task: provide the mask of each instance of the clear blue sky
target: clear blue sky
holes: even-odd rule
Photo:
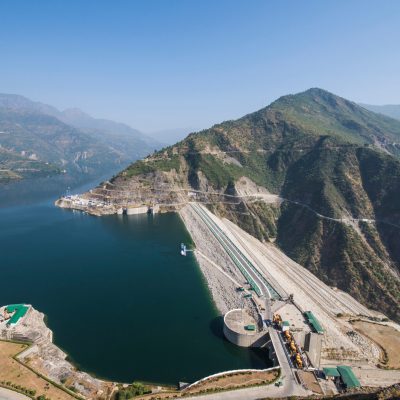
[[[184,0],[101,1],[47,0],[34,1],[2,0],[0,6],[0,92],[22,94],[32,99],[51,104],[59,108],[78,107],[97,117],[105,117],[124,122],[144,131],[149,131],[181,127],[205,128],[216,122],[239,117],[264,106],[281,95],[298,92],[311,87],[321,87],[356,101],[375,104],[400,103],[400,1],[337,0],[331,1]]]

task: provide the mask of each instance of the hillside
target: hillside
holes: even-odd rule
[[[177,144],[133,164],[119,174],[110,182],[104,184],[86,196],[103,200],[116,208],[157,202],[165,209],[173,209],[190,200],[204,201],[216,213],[231,220],[259,239],[273,241],[289,256],[306,267],[328,284],[343,289],[371,308],[379,310],[400,321],[400,251],[398,245],[400,238],[400,122],[369,111],[351,102],[320,89],[311,89],[303,93],[282,97],[267,107],[235,121],[228,121],[191,135]]]
[[[3,150],[0,160],[3,174],[9,171],[23,178],[43,175],[44,170],[50,165],[54,173],[64,172],[71,175],[84,174],[96,174],[98,169],[104,170],[113,165],[121,164],[121,155],[115,151],[103,145],[89,136],[65,124],[53,117],[43,114],[26,111],[0,109],[0,143]],[[25,170],[22,164],[31,163],[32,161],[36,162],[37,172],[30,175],[19,174],[20,170]]]
[[[34,153],[28,156],[20,154],[14,151],[7,150],[3,148],[0,148],[0,183],[7,183],[16,180],[33,177],[43,177],[55,175],[61,172],[57,166],[49,163],[35,160]]]
[[[95,119],[79,110],[67,110],[62,112],[48,105],[32,101],[22,96],[5,94],[0,94],[0,183],[8,182],[25,178],[44,177],[62,173],[67,174],[72,177],[97,176],[126,165],[130,162],[147,155],[160,145],[152,139],[129,127],[112,121]]]

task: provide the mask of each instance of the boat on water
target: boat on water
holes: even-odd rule
[[[180,252],[182,256],[186,256],[186,251],[187,253],[186,247],[184,243],[181,243],[181,250]]]

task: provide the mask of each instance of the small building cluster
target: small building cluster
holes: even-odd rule
[[[2,312],[0,312],[0,323],[1,323],[5,324],[7,328],[8,327],[15,325],[24,317],[29,309],[29,306],[24,304],[14,304],[6,306],[5,306]]]
[[[334,381],[335,385],[340,389],[349,389],[356,388],[361,386],[359,381],[356,377],[351,367],[347,366],[338,366],[336,367],[329,367],[323,368],[323,372],[326,379]]]

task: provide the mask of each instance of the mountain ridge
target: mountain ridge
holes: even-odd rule
[[[360,103],[360,106],[369,110],[373,112],[382,114],[392,118],[400,120],[400,105],[393,104],[381,105],[375,105]]]
[[[121,168],[128,163],[142,157],[161,145],[138,131],[125,125],[106,120],[95,119],[79,110],[75,109],[73,114],[70,109],[64,113],[49,105],[33,101],[23,96],[18,95],[0,94],[0,162],[0,183],[6,183],[21,179],[48,176],[63,173],[68,174],[78,179],[79,175],[94,176],[99,176],[119,166]],[[80,123],[76,122],[77,115],[86,121],[85,129]],[[108,129],[104,130],[98,128],[99,124],[103,126],[107,123]]]
[[[147,141],[151,144],[158,143],[155,139],[126,124],[103,118],[96,118],[76,107],[67,108],[63,110],[58,110],[57,108],[41,102],[31,100],[23,95],[0,93],[0,108],[19,110],[35,111],[52,116],[67,124],[71,125],[77,128],[96,130],[114,131],[114,133],[121,133],[121,129],[126,134],[132,134],[135,138]]]
[[[156,203],[171,209],[167,204],[180,204],[193,200],[206,202],[213,212],[230,220],[261,240],[273,241],[289,256],[310,270],[325,282],[348,292],[369,307],[378,308],[394,319],[400,320],[400,254],[397,244],[400,239],[400,197],[399,121],[370,112],[352,102],[320,89],[314,88],[296,95],[284,96],[264,108],[233,121],[227,121],[190,135],[180,142],[131,165],[111,180],[94,190],[93,195],[119,207],[123,206],[129,197],[130,204]],[[254,191],[266,190],[288,200],[278,204],[269,204],[261,199],[238,197],[235,204],[231,201],[246,185]]]

